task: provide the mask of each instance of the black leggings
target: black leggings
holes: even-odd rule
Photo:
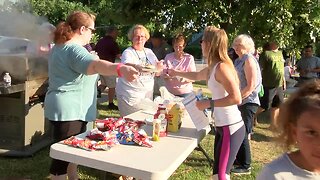
[[[84,132],[86,131],[86,128],[87,122],[78,120],[74,121],[51,121],[51,122],[53,126],[53,133],[55,143],[60,141]],[[50,169],[50,174],[57,175],[63,175],[67,173],[67,169],[69,164],[69,162],[63,161],[62,160],[52,159],[52,161]]]

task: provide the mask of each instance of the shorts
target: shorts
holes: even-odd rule
[[[117,76],[106,76],[100,75],[100,77],[101,85],[106,86],[109,88],[115,88],[116,86],[116,80]]]
[[[50,121],[53,126],[53,131],[54,141],[57,142],[68,138],[75,135],[82,133],[86,131],[86,128],[87,122],[78,120],[74,121]],[[57,175],[63,175],[67,173],[67,168],[69,164],[70,163],[65,161],[54,159],[52,159],[50,170],[50,174]]]
[[[264,87],[264,96],[260,98],[261,108],[262,108],[266,110],[270,109],[272,106],[272,108],[279,107],[284,101],[284,91],[282,86],[274,88]]]

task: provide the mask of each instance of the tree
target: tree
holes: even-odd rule
[[[96,22],[97,27],[103,27],[111,24],[118,25],[123,33],[127,32],[128,28],[134,24],[139,23],[146,25],[152,31],[163,31],[168,37],[178,32],[182,32],[187,36],[203,30],[206,25],[213,25],[225,29],[229,35],[230,41],[237,35],[243,33],[249,34],[255,41],[257,47],[261,47],[265,42],[273,40],[277,41],[281,47],[297,51],[305,45],[309,43],[313,43],[319,39],[320,35],[320,11],[319,2],[315,0],[272,0],[268,1],[244,0],[228,0],[224,1],[216,0],[182,0],[178,1],[160,0],[72,0],[49,0],[45,1],[39,0],[28,0],[31,4],[33,12],[38,15],[47,17],[51,23],[56,24],[63,19],[73,10],[83,10],[96,13],[97,17]]]
[[[245,0],[247,1],[233,0],[220,1],[218,0],[184,0],[176,1],[154,0],[124,0],[122,1],[114,1],[112,4],[113,10],[109,10],[112,15],[108,17],[115,21],[127,24],[140,23],[146,23],[151,22],[168,32],[184,31],[188,34],[199,31],[204,28],[204,26],[212,24],[225,29],[230,35],[231,39],[236,35],[240,33],[246,33],[252,36],[259,47],[267,41],[275,40],[279,43],[281,47],[298,49],[314,39],[311,35],[318,38],[320,26],[319,21],[319,5],[317,1],[305,0],[275,0],[267,1]]]
[[[89,7],[84,5],[80,2],[72,2],[65,0],[48,0],[44,1],[40,0],[29,0],[29,2],[31,6],[31,12],[36,15],[44,17],[46,17],[51,24],[57,25],[60,21],[64,21],[68,15],[72,12],[76,10],[82,10],[87,12],[94,13],[93,12]]]

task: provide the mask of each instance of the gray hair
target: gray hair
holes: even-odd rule
[[[143,32],[144,30],[144,32],[146,36],[146,40],[148,40],[150,38],[150,34],[146,27],[140,24],[138,24],[134,25],[129,31],[128,34],[128,38],[131,42],[132,41],[134,33],[135,30],[137,29],[141,29]]]
[[[235,44],[235,42],[240,42],[240,44],[244,46],[247,52],[250,53],[254,54],[255,50],[255,45],[253,40],[249,35],[245,34],[241,34],[239,35],[235,38],[233,42],[233,47]]]

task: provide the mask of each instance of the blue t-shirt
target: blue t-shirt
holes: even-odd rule
[[[297,69],[298,71],[303,70],[307,70],[316,69],[320,68],[320,58],[316,57],[317,56],[314,56],[310,57],[304,57],[296,63]],[[310,72],[304,74],[300,73],[300,77],[311,78],[316,78],[318,77],[318,73],[316,72],[312,72],[308,71]]]
[[[53,121],[66,121],[75,120],[92,121],[96,119],[97,110],[96,105],[96,83],[98,78],[98,74],[92,75],[86,75],[87,69],[89,65],[95,58],[95,56],[91,54],[83,47],[81,45],[70,43],[71,44],[59,45],[55,45],[53,48],[49,57],[48,65],[49,85],[45,100],[45,117]]]
[[[240,90],[244,89],[247,85],[247,81],[245,73],[244,68],[245,61],[247,61],[249,57],[253,58],[253,59],[256,63],[256,75],[257,79],[255,81],[256,86],[255,89],[249,96],[242,100],[242,104],[240,105],[243,105],[247,103],[253,103],[259,105],[260,105],[260,101],[258,95],[259,92],[261,88],[262,80],[260,67],[257,61],[253,55],[251,54],[246,54],[241,58],[237,58],[234,63],[236,71],[237,71],[240,82]]]

